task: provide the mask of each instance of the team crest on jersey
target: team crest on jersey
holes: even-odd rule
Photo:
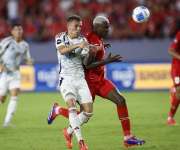
[[[61,40],[59,39],[57,39],[57,44],[60,44],[61,42]]]

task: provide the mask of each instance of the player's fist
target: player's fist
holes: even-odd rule
[[[107,43],[105,43],[104,46],[104,48],[110,48],[111,46],[111,44]]]

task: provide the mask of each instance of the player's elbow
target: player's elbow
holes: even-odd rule
[[[57,49],[60,53],[61,54],[63,55],[67,53],[67,48],[64,46],[59,46],[61,47],[57,47],[59,48]]]

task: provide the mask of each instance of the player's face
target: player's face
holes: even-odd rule
[[[107,37],[109,30],[109,24],[106,22],[104,22],[98,26],[96,32],[97,30],[98,35],[104,38]]]
[[[69,34],[73,37],[72,38],[78,37],[80,34],[82,25],[82,21],[78,21],[74,20],[70,22],[69,22],[67,26],[68,34]]]
[[[22,26],[14,26],[12,29],[11,33],[14,38],[17,39],[22,39],[23,33],[23,31]]]

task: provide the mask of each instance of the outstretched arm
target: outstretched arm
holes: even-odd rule
[[[178,52],[177,53],[175,49],[170,48],[168,51],[169,54],[173,57],[180,60],[180,54]]]
[[[109,55],[104,59],[100,61],[95,61],[93,57],[91,56],[88,57],[90,58],[86,58],[90,60],[86,61],[89,63],[84,64],[87,70],[88,69],[89,69],[105,65],[110,63],[117,62],[121,62],[122,61],[122,57],[119,55],[112,55],[110,52]]]

